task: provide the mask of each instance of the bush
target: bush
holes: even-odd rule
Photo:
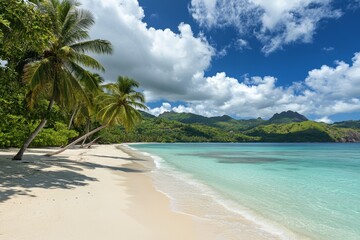
[[[69,139],[74,138],[78,136],[78,132],[74,130],[68,130],[66,125],[63,123],[59,122],[55,122],[54,126],[51,128],[44,128],[38,135],[31,144],[30,146],[32,147],[53,146],[63,146],[67,144]]]
[[[8,115],[5,120],[0,126],[0,148],[17,147],[21,147],[25,140],[36,127],[39,122],[35,122],[29,123],[24,117],[20,116]],[[55,122],[54,125],[43,129],[34,140],[30,146],[33,147],[58,146],[61,146],[67,144],[69,139],[78,136],[77,132],[73,130],[68,130],[66,124],[59,122]]]

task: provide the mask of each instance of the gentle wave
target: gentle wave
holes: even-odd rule
[[[360,239],[360,176],[360,144],[279,144],[275,143],[263,144],[205,144],[149,144],[132,146],[136,149],[148,153],[147,158],[151,156],[155,165],[152,172],[154,181],[157,188],[168,195],[172,200],[173,209],[199,217],[205,221],[214,222],[213,226],[222,226],[223,231],[218,239],[237,239],[239,233],[243,239],[253,239],[260,235],[260,239],[301,239],[334,240],[342,239],[353,240]],[[243,237],[243,232],[250,233],[251,236]]]
[[[259,215],[234,201],[226,199],[210,187],[193,178],[191,174],[181,172],[166,163],[164,159],[156,155],[128,146],[131,149],[139,152],[144,155],[153,159],[156,167],[152,174],[155,184],[156,189],[167,196],[171,201],[171,206],[173,211],[192,216],[200,220],[211,221],[218,226],[219,220],[224,219],[221,223],[232,236],[239,236],[243,230],[238,228],[240,223],[225,221],[228,219],[240,218],[245,220],[241,225],[249,231],[259,231],[259,235],[266,237],[263,239],[279,239],[286,240],[309,239],[295,234],[286,228]],[[195,214],[198,211],[191,209],[204,207],[204,199],[207,203],[205,205],[206,211],[210,211],[210,213],[204,213],[200,215]],[[191,204],[194,206],[188,207],[183,201],[190,197],[192,198]],[[186,196],[177,196],[180,191],[185,192]],[[196,199],[201,195],[203,199]],[[248,228],[254,228],[250,230]]]

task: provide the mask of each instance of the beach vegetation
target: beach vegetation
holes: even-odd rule
[[[145,102],[145,98],[142,92],[138,92],[135,88],[139,88],[139,83],[131,78],[119,76],[116,82],[103,85],[104,92],[101,93],[96,97],[97,119],[100,124],[100,126],[82,136],[58,151],[46,155],[51,156],[62,152],[75,144],[109,126],[122,126],[128,131],[134,128],[142,120],[142,116],[139,110],[142,109],[147,109]]]
[[[53,40],[54,36],[51,30],[51,22],[49,16],[46,12],[41,10],[38,6],[30,1],[20,0],[8,0],[4,1],[0,1],[0,59],[7,62],[7,67],[11,67],[16,69],[21,72],[23,66],[26,62],[38,57],[49,42]]]
[[[94,18],[90,11],[78,8],[80,4],[78,2],[70,0],[52,0],[48,1],[37,2],[37,8],[46,13],[50,20],[51,26],[49,29],[54,37],[43,49],[39,58],[26,64],[24,68],[23,81],[28,85],[27,100],[30,109],[40,99],[47,99],[48,105],[42,119],[38,125],[25,141],[18,153],[14,156],[13,160],[21,160],[22,156],[26,149],[46,124],[52,109],[55,103],[61,106],[68,106],[75,102],[80,98],[86,101],[90,104],[84,88],[96,91],[99,87],[93,75],[83,67],[104,71],[103,67],[98,61],[86,54],[87,52],[91,52],[99,54],[109,54],[113,51],[110,42],[101,39],[89,40],[89,35],[88,30],[94,23]]]

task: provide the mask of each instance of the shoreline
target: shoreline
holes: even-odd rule
[[[203,229],[212,229],[206,239],[225,239],[229,240],[246,239],[260,240],[281,239],[307,239],[299,236],[295,237],[293,233],[276,223],[269,224],[265,219],[259,221],[259,216],[229,200],[223,198],[217,193],[213,192],[213,190],[194,179],[189,175],[181,173],[174,169],[169,172],[163,168],[163,160],[156,156],[132,147],[132,143],[120,145],[120,149],[133,156],[152,162],[151,168],[153,168],[151,174],[156,190],[167,196],[170,199],[172,211],[190,216],[196,219]]]
[[[200,227],[192,217],[171,211],[170,206],[170,200],[163,194],[156,190],[148,173],[149,169],[139,164],[142,160],[131,156],[117,148],[118,145],[94,145],[93,149],[70,149],[61,154],[51,158],[41,156],[50,149],[38,149],[25,153],[23,161],[17,162],[9,160],[15,153],[12,149],[0,152],[0,240],[23,240],[60,239],[76,240],[87,239],[92,240],[105,239],[109,240],[114,239],[154,240],[159,239],[207,239],[200,235]]]
[[[207,240],[224,239],[228,240],[249,239],[257,240],[266,239],[283,239],[266,231],[258,224],[238,214],[234,214],[215,198],[211,198],[202,192],[194,191],[192,197],[186,200],[187,209],[182,209],[175,206],[179,200],[158,184],[165,181],[160,175],[164,169],[159,169],[153,156],[131,147],[132,144],[115,144],[111,145],[95,145],[90,149],[70,149],[60,154],[50,158],[41,155],[55,148],[40,148],[30,149],[24,156],[24,160],[18,163],[9,159],[16,153],[13,148],[5,151],[0,150],[0,240],[68,239],[73,240],[118,239],[116,236],[131,240],[155,240],[170,239],[179,240],[188,239]],[[182,189],[178,187],[175,173],[166,181],[181,193]],[[217,215],[219,210],[231,213],[225,216]],[[207,206],[205,210],[196,206]],[[226,226],[229,221],[232,226]],[[6,178],[6,173],[11,176]],[[238,229],[234,232],[234,227]]]
[[[214,190],[210,187],[205,185],[186,173],[176,170],[175,168],[170,170],[163,166],[164,160],[155,155],[153,155],[131,146],[136,144],[128,143],[130,144],[122,144],[121,149],[131,155],[134,155],[141,158],[145,158],[153,162],[154,170],[151,174],[154,180],[155,189],[170,198],[172,211],[191,216],[198,220],[199,224],[211,229],[212,233],[207,239],[225,239],[229,240],[246,239],[262,240],[279,239],[297,239],[308,240],[309,238],[299,233],[295,233],[278,223],[267,219],[262,214],[249,209],[231,200],[226,198]]]

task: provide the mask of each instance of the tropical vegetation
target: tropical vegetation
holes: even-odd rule
[[[22,156],[26,149],[48,121],[48,118],[55,103],[66,108],[75,102],[80,98],[87,100],[87,96],[84,89],[87,88],[91,91],[95,91],[98,87],[97,83],[92,74],[83,67],[92,68],[98,70],[105,70],[100,63],[85,53],[92,52],[102,54],[108,54],[112,52],[111,44],[107,41],[98,39],[96,40],[89,40],[89,35],[88,30],[94,22],[94,18],[90,12],[82,9],[78,9],[79,4],[75,1],[69,0],[52,0],[52,1],[37,2],[36,7],[47,15],[52,23],[49,29],[52,36],[51,40],[44,48],[41,54],[24,66],[23,81],[27,84],[29,89],[27,96],[29,106],[33,107],[40,97],[48,100],[48,106],[39,124],[26,140],[16,156],[14,156],[14,160],[21,160]]]
[[[100,39],[90,40],[89,29],[94,23],[94,18],[91,12],[80,8],[80,4],[75,0],[0,0],[0,148],[17,147],[21,149],[14,159],[21,159],[26,147],[63,146],[62,151],[77,143],[89,147],[95,140],[99,143],[142,142],[300,142],[349,142],[360,141],[360,121],[348,121],[331,124],[312,122],[300,114],[290,111],[276,114],[268,120],[258,119],[237,120],[229,116],[207,117],[189,113],[166,112],[157,117],[145,112],[138,111],[146,109],[144,95],[138,91],[139,85],[135,80],[121,76],[113,83],[104,84],[104,80],[98,73],[104,70],[103,66],[88,54],[109,54],[113,51],[110,42]]]
[[[114,127],[106,129],[99,134],[100,137],[99,142],[104,143],[129,142],[360,142],[360,127],[352,128],[347,125],[359,126],[360,121],[352,121],[330,124],[309,121],[306,117],[294,112],[289,111],[274,115],[275,117],[268,120],[259,119],[238,120],[234,119],[229,116],[211,117],[210,118],[190,113],[184,113],[166,112],[157,117],[151,115],[147,113],[143,113],[144,119],[132,132],[124,132],[121,126]]]
[[[89,29],[94,23],[94,18],[91,12],[80,8],[80,4],[74,0],[44,0],[40,1],[10,0],[0,2],[0,105],[0,147],[21,147],[14,160],[21,160],[23,154],[28,146],[63,146],[80,134],[91,133],[90,128],[94,126],[100,126],[99,130],[110,125],[121,124],[128,130],[141,120],[141,115],[137,112],[138,108],[145,109],[144,98],[141,92],[136,92],[134,88],[140,87],[135,80],[123,77],[119,77],[117,84],[108,84],[100,86],[103,81],[100,75],[90,72],[90,69],[101,71],[105,70],[101,64],[87,53],[104,54],[111,54],[112,47],[110,42],[100,39],[90,40]]]
[[[134,89],[139,87],[139,83],[134,80],[127,77],[119,76],[116,83],[111,83],[103,85],[105,91],[100,93],[96,98],[97,100],[97,111],[96,115],[101,126],[100,126],[84,135],[63,148],[53,153],[48,154],[46,155],[51,156],[59,153],[74,145],[87,137],[92,135],[109,126],[116,126],[121,125],[128,131],[134,128],[142,119],[142,114],[137,110],[148,108],[144,105],[145,101],[144,93],[138,92]]]

